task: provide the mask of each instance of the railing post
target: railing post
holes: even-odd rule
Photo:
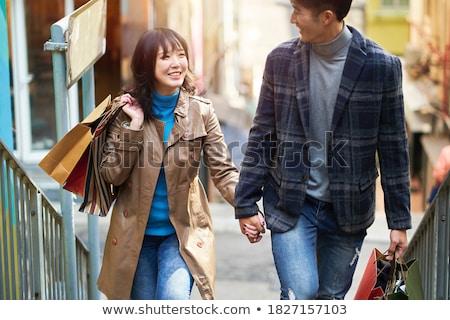
[[[47,43],[46,50],[52,51],[53,74],[54,84],[55,105],[57,136],[59,141],[69,129],[69,115],[68,92],[66,84],[66,60],[65,55],[67,46],[64,34],[67,27],[67,19],[61,19],[59,24],[53,24],[51,28],[51,43]],[[73,300],[78,299],[77,277],[76,266],[76,254],[75,231],[73,212],[73,195],[61,188],[60,193],[61,209],[63,220],[64,254],[65,267],[64,274],[65,278],[67,299]],[[61,26],[64,22],[66,26]]]
[[[34,299],[39,300],[47,300],[48,298],[46,287],[45,270],[46,270],[45,263],[45,246],[43,237],[44,233],[42,202],[42,194],[37,192],[32,194],[33,195],[30,202],[31,233],[36,236],[32,238],[38,240],[32,242],[32,259],[38,262],[34,265],[40,268],[33,268],[33,282],[32,287],[34,290]]]

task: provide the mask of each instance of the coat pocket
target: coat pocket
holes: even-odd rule
[[[206,228],[210,227],[212,230],[212,221],[210,213],[209,206],[207,199],[206,193],[202,184],[198,176],[190,183],[189,194],[188,207],[190,219],[190,223],[192,228]]]

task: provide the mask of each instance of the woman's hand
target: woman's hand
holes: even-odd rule
[[[123,94],[120,98],[121,104],[125,104],[122,109],[131,119],[129,128],[133,130],[141,130],[143,125],[144,117],[144,113],[142,108],[135,98],[133,98],[130,94],[126,93],[127,94]]]

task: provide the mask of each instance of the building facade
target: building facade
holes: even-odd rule
[[[409,8],[409,0],[367,0],[365,3],[365,27],[366,35],[387,50],[399,56],[403,56],[409,39],[409,28],[410,28],[408,20]]]

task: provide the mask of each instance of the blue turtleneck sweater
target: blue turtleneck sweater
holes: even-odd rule
[[[164,236],[172,234],[176,231],[175,230],[169,219],[169,208],[167,196],[167,188],[163,164],[157,182],[150,211],[149,219],[147,223],[146,234],[156,236]],[[179,94],[178,90],[174,95],[168,96],[163,96],[153,91],[153,104],[152,108],[154,116],[159,120],[165,123],[164,128],[164,144],[167,143],[168,138],[175,122],[174,112],[177,102]]]

